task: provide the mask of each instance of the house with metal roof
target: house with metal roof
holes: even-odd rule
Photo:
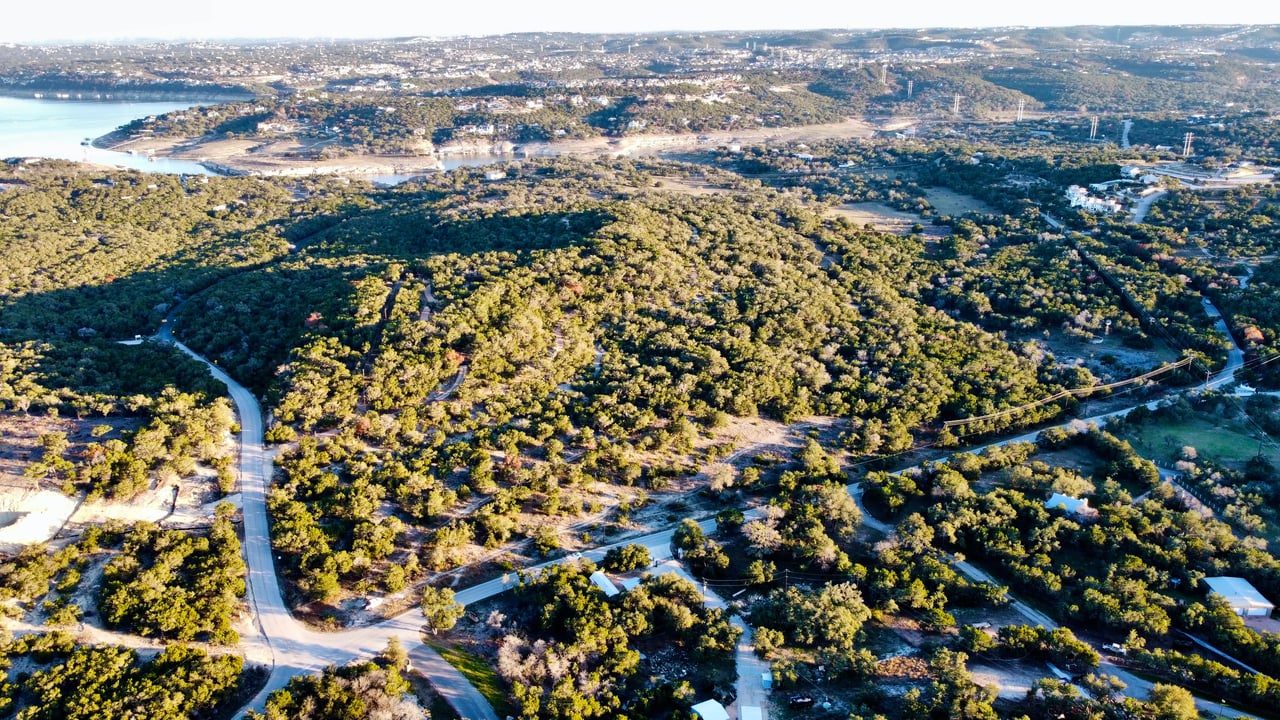
[[[694,705],[691,709],[695,716],[701,720],[731,720],[730,716],[722,704],[713,699]]]
[[[1248,617],[1262,617],[1269,616],[1276,606],[1264,597],[1253,585],[1243,578],[1227,576],[1207,577],[1202,580],[1208,587],[1211,593],[1223,598],[1237,615]]]

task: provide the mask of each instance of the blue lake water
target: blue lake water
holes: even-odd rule
[[[82,144],[85,140],[100,137],[135,119],[190,108],[203,103],[187,101],[152,102],[127,102],[42,98],[17,98],[0,96],[0,159],[11,157],[40,157],[80,161],[152,172],[217,175],[196,161],[162,158],[105,150]],[[466,166],[481,166],[513,160],[511,155],[481,155],[446,159],[442,163],[443,171]],[[425,173],[368,176],[371,181],[384,185],[398,184]]]
[[[152,160],[144,156],[100,149],[80,144],[87,138],[97,138],[135,119],[192,107],[201,103],[186,101],[152,102],[120,102],[0,97],[0,158],[17,157],[40,157],[90,162],[156,172],[199,174],[214,174],[196,162],[159,158]]]

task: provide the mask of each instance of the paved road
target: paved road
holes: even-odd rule
[[[410,661],[465,720],[499,720],[489,703],[460,672],[422,642],[422,619],[418,609],[411,610],[377,625],[332,633],[316,632],[293,618],[284,600],[271,551],[266,500],[273,469],[272,456],[264,449],[261,407],[253,394],[222,371],[173,337],[169,320],[155,336],[158,340],[175,345],[178,349],[206,365],[215,378],[226,385],[240,417],[240,467],[244,526],[244,555],[248,570],[248,603],[259,633],[242,641],[262,644],[273,665],[266,687],[241,711],[262,711],[271,692],[285,687],[293,676],[319,672],[329,665],[340,665],[379,654],[392,636],[399,639],[409,653]],[[530,571],[582,557],[599,562],[609,549],[633,543],[646,546],[656,563],[670,558],[674,527],[535,566]],[[456,600],[465,605],[478,602],[510,589],[519,581],[513,573],[458,591]],[[709,534],[716,530],[716,520],[704,520],[698,524]],[[454,390],[466,373],[463,367],[447,392]]]
[[[412,661],[462,717],[472,720],[499,720],[485,698],[454,668],[421,643],[421,615],[414,609],[382,624],[335,633],[317,633],[293,618],[286,606],[276,572],[269,536],[266,497],[272,475],[272,460],[263,445],[262,413],[257,399],[245,387],[174,338],[167,320],[156,339],[173,344],[181,351],[206,364],[213,376],[226,385],[238,411],[241,426],[240,467],[244,531],[244,555],[248,570],[248,602],[260,634],[243,640],[265,644],[274,665],[265,688],[242,710],[263,710],[269,694],[285,686],[296,675],[319,672],[328,665],[341,665],[362,657],[370,657],[382,651],[391,637],[397,637],[408,650]],[[506,589],[501,586],[487,593],[472,593],[475,600]]]
[[[768,707],[767,694],[762,687],[761,676],[771,668],[770,663],[761,659],[755,654],[753,633],[750,627],[738,616],[734,616],[729,623],[743,631],[735,647],[735,656],[737,673],[735,701],[726,708],[732,717],[741,717],[741,707],[753,706],[761,709],[763,717],[768,718]],[[725,600],[691,575],[679,561],[670,560],[655,565],[652,569],[653,574],[677,574],[701,588],[705,606],[725,610],[729,607]]]
[[[1135,224],[1143,222],[1150,209],[1155,202],[1166,194],[1166,191],[1158,191],[1142,198],[1135,206],[1132,216],[1130,221]]]
[[[771,671],[771,666],[769,662],[758,657],[755,652],[753,630],[740,618],[735,616],[730,622],[742,631],[736,650],[736,660],[738,676],[736,684],[736,699],[729,709],[733,717],[741,717],[741,708],[754,706],[761,709],[762,717],[768,719],[768,694],[763,688],[762,675]]]

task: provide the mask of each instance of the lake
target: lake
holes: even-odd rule
[[[214,174],[196,162],[161,158],[151,160],[144,156],[100,149],[80,144],[87,138],[97,138],[135,119],[189,108],[202,103],[188,101],[124,102],[0,97],[0,158],[15,157],[40,157],[89,162],[155,172],[197,174]]]
[[[0,158],[17,157],[41,157],[90,162],[151,172],[218,175],[195,161],[164,158],[155,158],[101,149],[81,144],[85,139],[100,137],[135,119],[223,101],[204,103],[186,101],[142,102],[95,101],[43,98],[17,98],[0,96]],[[515,158],[509,155],[483,155],[444,159],[442,163],[443,170],[504,162]],[[422,175],[422,173],[375,175],[367,178],[378,184],[394,185]]]

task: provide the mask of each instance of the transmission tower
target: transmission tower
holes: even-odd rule
[[[1097,116],[1093,116],[1091,120],[1090,140],[1095,140],[1096,138],[1099,119]]]
[[[1184,139],[1184,146],[1182,154],[1184,158],[1190,157],[1192,153],[1192,141],[1195,135],[1191,132],[1186,132]]]
[[[1025,100],[1020,99],[1018,103],[1016,120],[1019,122],[1023,121],[1024,116]]]
[[[961,96],[957,94],[953,99],[953,114],[959,114],[960,106]]]
[[[907,97],[909,100],[912,96],[913,92],[914,80],[908,80],[907,87]]]

